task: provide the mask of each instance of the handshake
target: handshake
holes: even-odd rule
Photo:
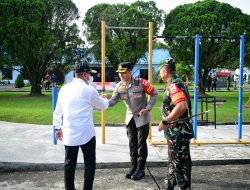
[[[107,99],[108,96],[106,96],[108,95],[103,93],[101,96],[103,98]]]
[[[99,112],[97,111],[102,111],[102,109],[99,109],[94,106],[93,107],[93,111]],[[100,97],[104,99],[107,99],[108,95],[107,97],[107,94],[102,94]]]

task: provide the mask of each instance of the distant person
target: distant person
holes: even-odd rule
[[[217,78],[215,74],[212,78],[212,91],[216,91],[217,83]]]
[[[228,75],[226,81],[227,79],[227,90],[230,91],[231,81],[231,75],[230,74]]]
[[[209,93],[210,91],[210,90],[212,82],[212,77],[210,72],[207,78],[207,87]]]
[[[113,106],[118,103],[118,100],[121,99],[125,104],[127,108],[125,123],[126,123],[127,134],[129,141],[131,168],[125,176],[126,178],[134,180],[141,180],[145,175],[145,166],[148,154],[147,142],[146,142],[149,132],[149,123],[151,120],[151,112],[152,108],[155,104],[158,96],[158,93],[154,87],[146,80],[142,78],[134,79],[132,75],[133,64],[129,62],[120,63],[117,71],[121,80],[120,82],[116,84],[112,97],[109,100],[109,107]],[[150,98],[148,102],[146,94],[150,95]]]
[[[246,81],[247,75],[245,73],[243,76],[243,83],[247,82]]]
[[[51,79],[51,75],[48,71],[45,76],[45,90],[49,90],[50,89]]]
[[[55,86],[57,81],[57,76],[53,73],[51,77],[52,86]]]
[[[235,74],[234,77],[234,90],[236,90],[236,87],[239,80],[239,76]]]
[[[101,73],[99,71],[97,74],[97,82],[101,82]]]
[[[184,82],[187,87],[189,86],[190,82],[189,82],[187,74],[183,74],[181,78],[183,82]]]
[[[90,85],[93,80],[91,73],[95,73],[94,72],[87,63],[83,63],[75,67],[75,77],[72,82],[66,84],[60,89],[56,106],[53,116],[53,124],[56,130],[56,137],[58,140],[62,140],[65,147],[64,181],[66,190],[75,190],[74,177],[75,179],[75,170],[77,162],[78,151],[80,147],[82,149],[85,167],[84,168],[84,183],[83,190],[92,190],[96,165],[96,140],[93,119],[93,108],[105,109],[109,106],[108,99],[100,97],[96,89]],[[61,121],[63,116],[63,122]]]

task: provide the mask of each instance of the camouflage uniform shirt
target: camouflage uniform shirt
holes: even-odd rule
[[[191,162],[189,146],[190,140],[193,136],[193,128],[191,119],[186,119],[188,120],[181,121],[177,123],[172,125],[163,132],[168,141],[168,170],[167,175],[165,180],[166,184],[169,189],[173,189],[174,186],[177,185],[179,189],[187,189],[191,188]],[[177,104],[182,101],[187,101],[188,106],[189,108],[181,117],[176,120],[183,119],[189,117],[191,114],[191,103],[189,93],[187,88],[185,84],[178,76],[174,76],[171,80],[164,92],[162,106],[162,111],[163,117],[168,116]]]

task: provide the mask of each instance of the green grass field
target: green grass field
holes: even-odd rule
[[[43,97],[30,97],[27,92],[0,92],[0,121],[5,121],[21,123],[46,124],[52,124],[52,101],[51,92],[45,92]],[[222,104],[216,106],[217,118],[217,123],[228,122],[234,123],[233,118],[237,118],[238,114],[238,92],[210,92],[209,95],[216,96],[220,100],[227,100]],[[120,101],[115,107],[111,108],[106,111],[106,124],[123,124],[125,116],[126,110],[125,105]],[[160,111],[162,96],[163,92],[160,92],[157,102],[155,106],[152,110],[152,123],[158,123],[161,119],[161,111]],[[243,109],[243,122],[250,122],[250,109]],[[94,112],[94,122],[97,124],[101,123],[101,112]],[[207,108],[210,110],[209,115],[209,120],[213,120],[213,104],[209,103]],[[247,103],[249,92],[244,92],[243,104]],[[199,102],[198,106],[201,107]]]

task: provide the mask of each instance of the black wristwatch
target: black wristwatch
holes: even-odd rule
[[[169,124],[166,120],[162,120],[162,124],[164,125],[168,125]]]

